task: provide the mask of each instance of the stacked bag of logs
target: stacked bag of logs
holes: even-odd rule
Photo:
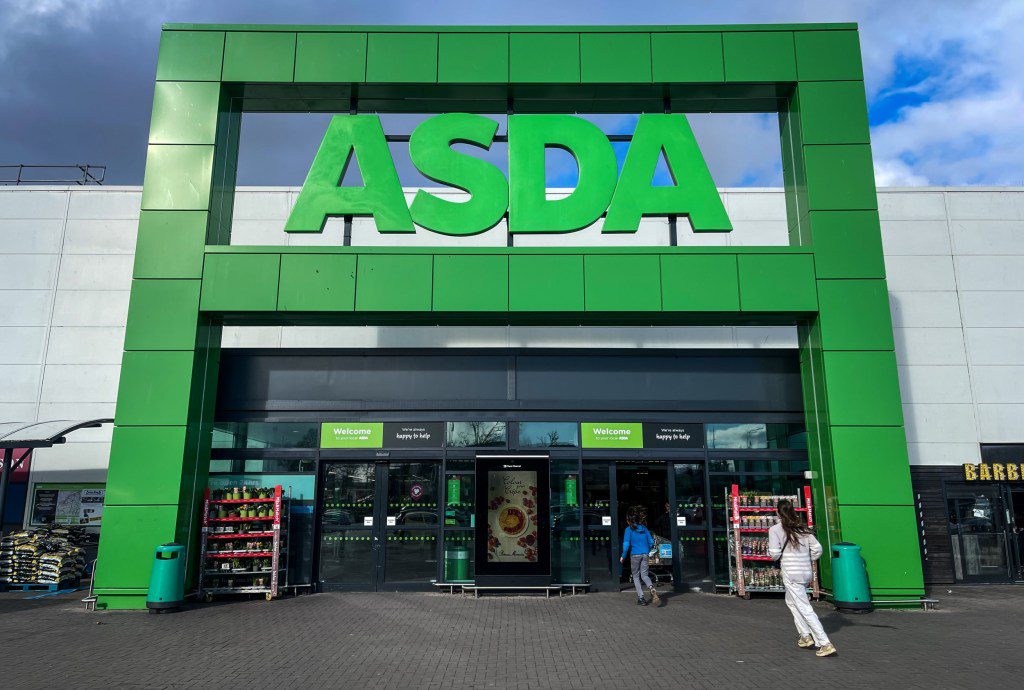
[[[24,530],[12,533],[0,539],[0,585],[42,585],[77,584],[85,570],[86,556],[82,546],[85,536],[84,529],[71,526],[52,526],[44,528]]]

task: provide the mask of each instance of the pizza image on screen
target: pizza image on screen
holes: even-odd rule
[[[538,560],[537,547],[538,530],[537,517],[537,471],[502,470],[488,472],[487,511],[487,561],[492,562],[517,563],[532,563]]]

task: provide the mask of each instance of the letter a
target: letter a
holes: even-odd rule
[[[330,123],[293,210],[285,226],[285,232],[322,232],[327,217],[349,215],[372,216],[379,232],[386,233],[394,232],[411,233],[415,231],[396,170],[378,117],[374,115],[335,115]],[[363,179],[363,187],[345,187],[339,186],[354,153]]]

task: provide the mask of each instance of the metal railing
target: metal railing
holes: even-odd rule
[[[91,184],[100,185],[104,184],[106,165],[79,164],[69,165],[37,165],[13,164],[11,165],[0,165],[0,186],[5,185],[12,186],[34,184],[75,185],[87,185]]]

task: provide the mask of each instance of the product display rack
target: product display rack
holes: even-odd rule
[[[729,539],[728,547],[730,571],[729,591],[749,600],[751,593],[785,593],[778,568],[774,564],[774,560],[767,553],[767,543],[769,528],[775,523],[776,503],[780,498],[791,498],[796,511],[805,515],[808,526],[814,528],[813,503],[809,486],[802,487],[802,495],[778,496],[741,494],[737,484],[733,484],[726,492],[725,499]],[[810,587],[814,597],[818,598],[820,594],[817,562],[812,563],[813,580]],[[748,582],[748,567],[750,576]]]
[[[272,496],[212,499],[209,487],[205,490],[203,506],[200,557],[199,594],[207,603],[217,594],[264,594],[268,601],[278,596],[281,589],[287,587],[287,569],[282,556],[286,554],[286,540],[289,509],[280,484],[271,489]],[[220,516],[225,513],[247,513],[270,506],[270,511],[258,516],[240,515]],[[262,559],[266,567],[253,568],[253,559]],[[251,489],[258,494],[269,490]]]

